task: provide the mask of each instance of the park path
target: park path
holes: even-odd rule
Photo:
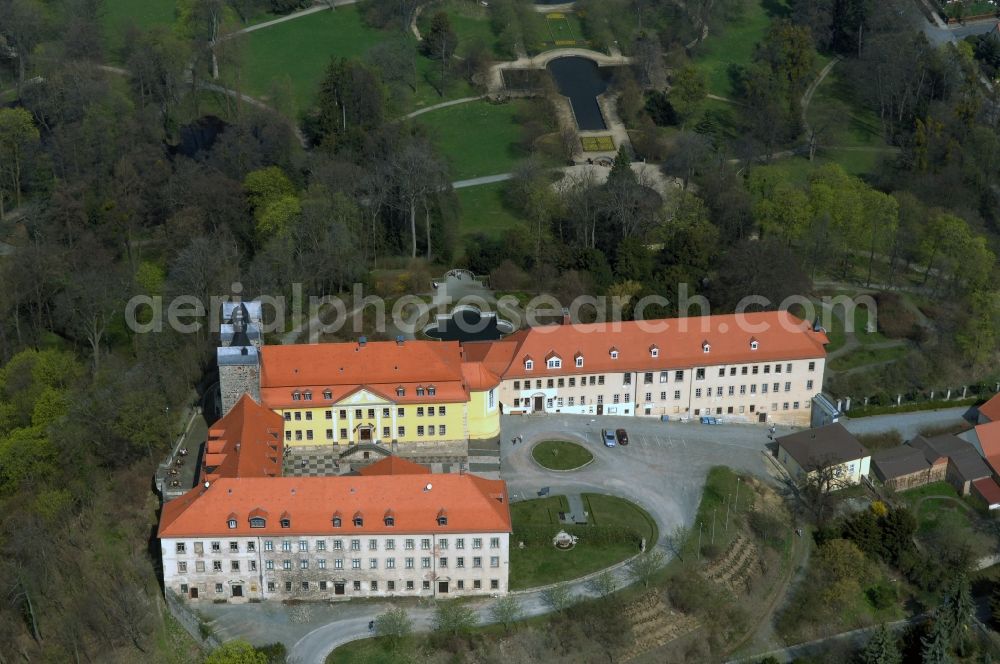
[[[808,119],[808,110],[814,95],[819,86],[825,79],[835,65],[839,62],[839,58],[835,58],[825,65],[816,78],[812,81],[803,94],[801,101],[801,117],[806,136],[810,136],[811,131]]]
[[[451,100],[443,102],[430,106],[416,110],[403,116],[406,119],[411,119],[419,116],[425,113],[440,109],[484,99],[486,95],[481,95],[477,96],[470,96]]]
[[[631,166],[633,171],[639,176],[649,181],[653,189],[665,197],[671,189],[680,189],[681,185],[678,179],[667,176],[657,167],[640,162],[633,162]],[[595,164],[577,164],[572,166],[561,167],[553,170],[558,170],[568,177],[559,180],[552,185],[558,189],[562,183],[568,184],[569,178],[581,176],[588,172],[593,173],[596,184],[606,180],[610,172],[610,167],[602,166]],[[506,181],[513,178],[514,172],[503,173],[452,182],[452,188],[458,189]]]
[[[284,16],[247,27],[220,37],[219,41],[227,40],[259,30],[268,28],[282,23],[300,18],[324,11],[334,10],[336,7],[355,4],[358,0],[329,0],[308,8],[294,12]]]

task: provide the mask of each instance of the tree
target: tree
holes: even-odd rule
[[[125,280],[119,270],[111,268],[89,269],[75,274],[72,280],[68,282],[64,291],[56,300],[57,311],[70,329],[72,335],[81,333],[91,346],[93,368],[95,374],[100,370],[101,348],[106,333],[113,319],[121,310],[121,302],[125,295]]]
[[[937,612],[941,620],[948,628],[947,635],[948,643],[964,656],[970,639],[975,613],[975,605],[971,596],[970,584],[967,577],[963,576],[953,582],[952,587],[945,597]]]
[[[204,664],[268,664],[268,660],[265,654],[259,652],[250,644],[244,641],[229,641],[216,649],[204,660]]]
[[[440,84],[438,90],[439,94],[443,95],[446,84],[447,73],[450,68],[450,61],[454,54],[458,43],[456,35],[452,29],[448,15],[443,11],[437,11],[432,18],[431,25],[422,42],[424,52],[430,57],[439,61],[440,65]]]
[[[411,43],[404,39],[382,41],[371,49],[366,55],[366,60],[379,69],[381,80],[388,85],[408,88],[412,92],[416,92],[416,52]]]
[[[354,130],[365,132],[382,125],[385,104],[382,85],[376,71],[359,61],[340,58],[331,60],[320,86],[318,98],[318,116],[316,120],[321,137],[326,139],[337,138]]]
[[[411,242],[411,258],[417,258],[417,232],[416,218],[418,205],[422,205],[425,213],[426,253],[428,260],[432,255],[432,246],[429,197],[434,194],[448,187],[447,165],[427,139],[420,137],[409,140],[397,154],[393,156],[393,177],[399,193],[399,208],[409,214]]]
[[[841,466],[834,462],[818,458],[809,468],[805,468],[806,473],[796,481],[796,487],[799,498],[803,504],[811,513],[816,525],[823,525],[831,512],[836,500],[835,492],[848,485],[843,475]]]
[[[613,573],[609,570],[605,570],[594,577],[588,582],[588,588],[602,598],[607,598],[613,594],[617,589],[617,581]]]
[[[491,607],[491,615],[495,621],[502,624],[508,632],[512,624],[521,618],[523,611],[519,601],[515,596],[508,594],[498,599]]]
[[[950,664],[953,660],[949,652],[949,643],[948,636],[949,626],[946,621],[935,615],[933,624],[929,633],[921,639],[921,664]]]
[[[771,23],[769,31],[764,40],[758,47],[756,58],[767,63],[776,74],[787,79],[793,90],[799,90],[807,77],[811,76],[814,66],[815,48],[808,28],[796,25],[784,18]]]
[[[0,29],[0,41],[0,46],[6,41],[6,46],[12,50],[17,60],[17,94],[20,98],[23,92],[28,60],[35,48],[42,40],[45,34],[45,21],[43,4],[34,0],[5,0],[0,3],[0,16],[4,16]]]
[[[127,44],[126,62],[133,88],[138,95],[140,106],[144,107],[148,104],[156,104],[161,114],[162,126],[167,129],[173,121],[171,111],[180,100],[184,78],[184,73],[190,58],[189,44],[180,39],[172,30],[165,26],[155,26],[151,30],[141,33]]]
[[[681,120],[685,122],[695,114],[707,93],[707,85],[703,71],[689,64],[677,70],[672,74],[669,92],[669,102]]]
[[[434,620],[434,630],[456,636],[473,628],[478,622],[478,617],[473,609],[454,600],[448,601],[436,601]]]
[[[970,367],[984,366],[996,352],[998,345],[998,330],[1000,330],[1000,291],[976,291],[967,298],[968,308],[967,316],[963,326],[955,335],[955,339]]]
[[[400,641],[407,637],[412,632],[412,622],[404,608],[400,607],[396,607],[376,617],[374,627],[377,635],[386,639],[389,644],[391,649],[394,650],[398,647]]]
[[[565,584],[557,584],[542,591],[542,601],[553,611],[561,613],[567,609],[573,602],[569,587]]]
[[[294,186],[282,170],[275,165],[246,174],[243,185],[249,207],[256,221],[257,236],[262,241],[275,235],[280,235],[287,231],[291,220],[302,211]]]
[[[39,143],[39,132],[30,113],[23,108],[0,108],[0,167],[6,181],[0,187],[0,219],[4,219],[4,193],[13,193],[15,206],[20,206],[22,195],[22,173],[30,148]]]
[[[710,285],[713,306],[723,311],[735,311],[744,297],[751,296],[765,297],[771,303],[767,305],[754,305],[742,310],[776,310],[789,296],[804,295],[812,290],[812,283],[802,266],[798,254],[775,238],[754,241],[745,240],[729,250],[719,263],[717,276]]]
[[[883,624],[875,630],[859,657],[860,664],[901,664],[902,660],[895,638]]]
[[[663,564],[666,556],[661,550],[654,548],[638,556],[631,561],[628,566],[629,573],[638,581],[642,582],[647,589],[653,577]]]

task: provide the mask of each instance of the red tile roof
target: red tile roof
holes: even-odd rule
[[[975,426],[975,432],[978,439],[982,453],[987,462],[996,474],[1000,475],[1000,421],[997,421]]]
[[[384,475],[425,474],[432,473],[428,467],[402,458],[394,455],[391,455],[379,461],[363,468],[359,471],[361,475],[366,476]]]
[[[1000,394],[997,394],[979,407],[979,413],[987,417],[992,422],[996,422],[1000,421]]]
[[[1000,486],[991,478],[983,478],[971,482],[978,494],[991,506],[996,505],[1000,505]]]
[[[203,458],[201,481],[213,481],[221,477],[265,477],[281,475],[283,454],[283,420],[281,416],[258,404],[249,395],[244,394],[229,412],[210,428]]]
[[[826,357],[824,346],[829,341],[823,332],[813,331],[811,325],[783,311],[644,321],[543,326],[521,330],[511,335],[506,343],[516,343],[517,347],[508,366],[502,373],[505,378],[597,372],[687,368],[709,364],[728,364],[818,358]],[[560,369],[551,369],[536,362],[533,371],[524,370],[525,357],[547,357],[552,352],[566,359],[581,353],[585,361],[582,369],[565,360]],[[649,349],[654,343],[660,350],[654,358]],[[751,349],[751,339],[757,341],[757,350]],[[616,359],[611,357],[612,348],[619,351]],[[709,353],[703,350],[707,342]]]
[[[506,484],[500,480],[488,480],[469,474],[406,474],[394,475],[323,477],[223,478],[211,483],[208,488],[199,486],[163,506],[158,537],[165,538],[237,535],[246,536],[389,534],[511,532],[511,525]],[[250,514],[260,514],[261,509],[271,515],[264,528],[249,528]],[[395,526],[386,526],[384,519],[387,510],[392,510]],[[235,529],[228,529],[227,521],[231,513],[237,514]],[[339,528],[333,528],[333,515],[345,515]],[[447,524],[438,526],[438,517],[442,510],[447,514]],[[353,526],[353,517],[359,513],[365,522],[359,527]],[[290,528],[280,527],[278,514],[290,521]]]
[[[425,341],[407,341],[403,343],[386,342],[310,344],[261,347],[261,399],[269,408],[318,407],[339,401],[360,389],[365,389],[396,403],[459,402],[468,400],[468,390],[463,380],[462,351],[458,342]],[[312,399],[308,401],[292,399],[295,389],[312,391]],[[435,394],[417,395],[417,388],[434,386]],[[405,389],[404,396],[397,396],[399,386]],[[331,399],[323,397],[329,390]]]

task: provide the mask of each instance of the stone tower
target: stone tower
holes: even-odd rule
[[[220,345],[217,349],[217,360],[221,398],[221,415],[226,415],[244,393],[249,394],[255,401],[260,402],[260,359],[259,348],[262,342],[261,327],[262,318],[260,302],[225,302],[222,308],[222,323],[220,327]]]

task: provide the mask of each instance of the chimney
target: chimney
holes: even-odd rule
[[[564,307],[562,310],[562,316],[561,325],[571,325],[572,323],[569,309]]]
[[[367,340],[366,336],[360,336],[358,340],[358,343],[359,347],[363,347],[367,344]]]

